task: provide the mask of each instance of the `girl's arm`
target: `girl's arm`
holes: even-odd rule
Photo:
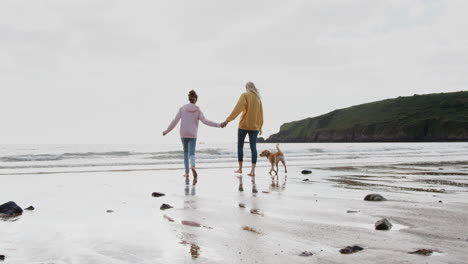
[[[202,111],[200,109],[199,116],[199,120],[206,125],[214,127],[221,127],[221,124],[219,123],[214,122],[207,119],[205,117]]]
[[[178,123],[181,118],[181,110],[179,110],[176,116],[173,121],[172,121],[168,127],[163,133],[163,135],[165,135],[169,133]]]

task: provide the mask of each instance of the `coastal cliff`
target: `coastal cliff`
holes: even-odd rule
[[[401,97],[363,104],[336,110],[323,115],[283,124],[279,132],[270,136],[265,142],[413,142],[436,141],[468,141],[468,90],[459,92],[419,95]]]

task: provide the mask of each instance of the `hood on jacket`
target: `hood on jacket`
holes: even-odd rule
[[[196,112],[200,110],[199,107],[194,104],[190,103],[182,107],[182,110],[190,112]]]

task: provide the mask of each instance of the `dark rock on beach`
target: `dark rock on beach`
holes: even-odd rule
[[[0,261],[4,261],[5,260],[5,256],[4,255],[0,255]]]
[[[4,204],[0,205],[0,215],[6,216],[8,217],[12,217],[20,215],[23,213],[23,209],[20,207],[14,202],[11,201]]]
[[[160,208],[160,210],[164,210],[169,209],[174,207],[168,204],[163,203]]]
[[[378,230],[390,230],[392,228],[392,224],[386,219],[380,219],[382,220],[378,220],[375,224],[375,229]]]
[[[165,196],[165,194],[163,193],[157,192],[153,192],[152,195],[152,197],[158,197]]]
[[[245,208],[247,206],[243,203],[239,203],[239,207],[241,208]]]
[[[340,248],[340,253],[343,254],[350,254],[361,251],[364,249],[361,247],[356,245],[354,246],[349,246],[345,248],[341,249]]]
[[[31,210],[29,211],[35,210],[34,206],[30,206],[24,209],[25,210]]]
[[[108,210],[105,212],[109,213],[113,213],[115,211],[113,210]]]
[[[434,250],[424,249],[418,249],[418,250],[411,252],[408,253],[411,254],[416,254],[425,256],[429,256],[432,255],[433,251]]]
[[[263,216],[264,215],[262,211],[258,209],[251,209],[250,212],[251,214],[255,214]]]
[[[299,256],[306,257],[313,256],[313,253],[308,251],[304,251],[300,253]]]
[[[382,196],[379,194],[367,194],[369,195],[365,196],[364,200],[367,201],[386,201],[386,199]]]
[[[309,179],[304,179],[301,181],[305,182],[309,181]]]
[[[361,211],[358,210],[347,210],[347,213],[357,213]]]
[[[310,170],[302,170],[302,172],[300,173],[305,174],[310,174],[313,172]]]

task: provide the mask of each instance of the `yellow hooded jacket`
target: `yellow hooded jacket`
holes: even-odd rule
[[[234,120],[240,113],[242,113],[239,124],[239,129],[258,131],[262,132],[263,122],[263,110],[262,103],[253,92],[248,91],[242,94],[232,112],[226,120],[226,122],[230,122]]]

